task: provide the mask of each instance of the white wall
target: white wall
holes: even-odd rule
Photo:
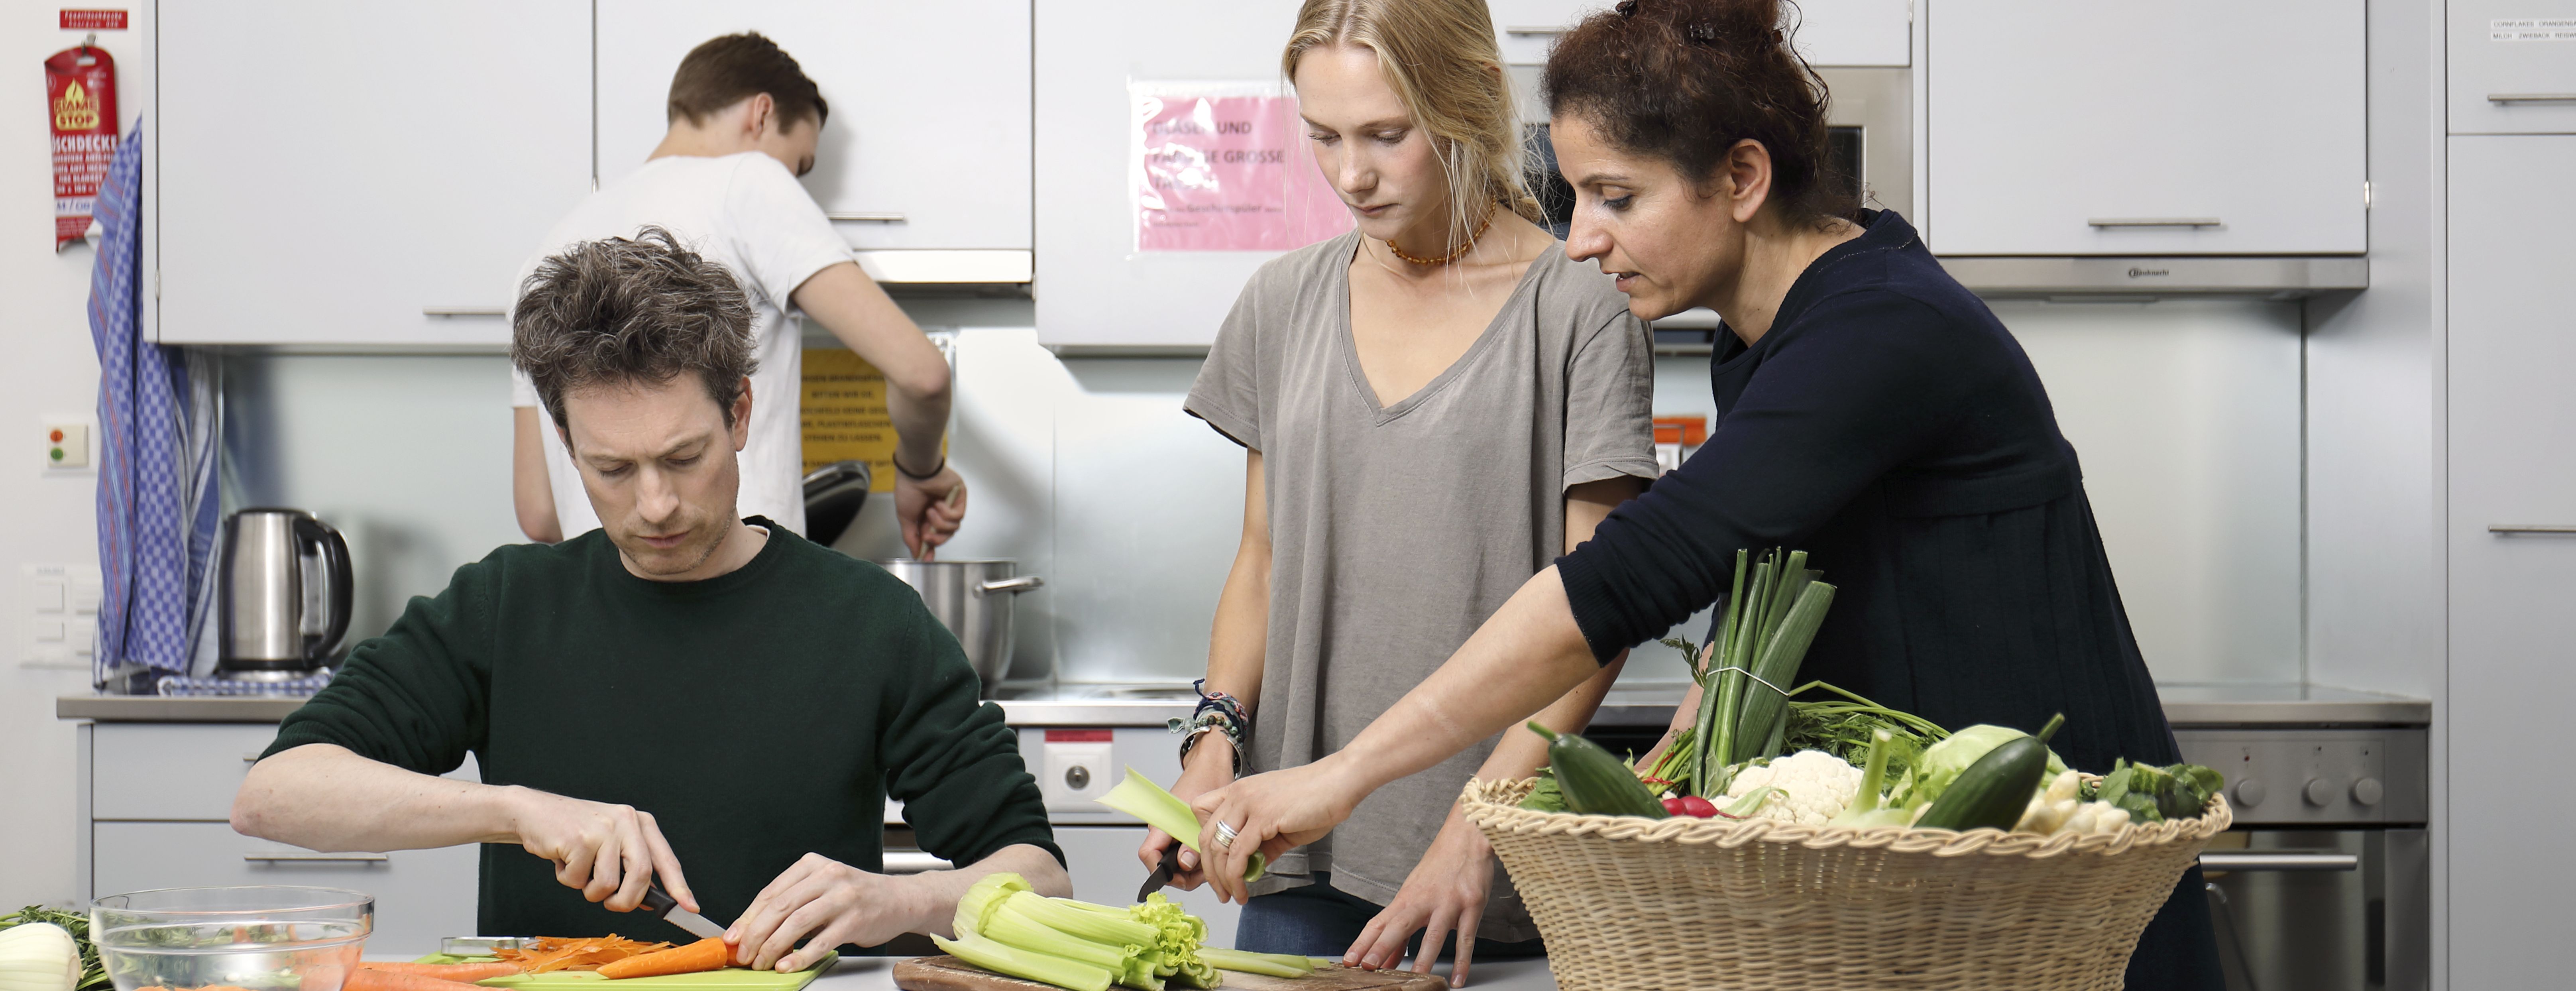
[[[0,119],[0,228],[0,385],[0,455],[0,601],[0,738],[0,793],[11,796],[0,819],[0,850],[16,851],[0,860],[0,905],[70,901],[78,890],[69,852],[74,846],[74,731],[53,717],[54,696],[88,688],[88,668],[26,667],[32,610],[26,566],[96,563],[93,472],[48,477],[39,465],[38,428],[50,417],[95,418],[96,361],[85,310],[93,253],[85,244],[54,253],[48,122],[38,96],[43,59],[80,41],[82,33],[57,30],[59,4],[0,0],[0,65],[9,66],[10,111]],[[129,124],[141,111],[150,78],[136,31],[101,32],[100,42],[119,66],[120,112]],[[149,11],[137,9],[136,26]]]

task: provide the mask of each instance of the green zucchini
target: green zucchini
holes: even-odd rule
[[[2048,757],[2047,740],[2063,724],[2064,716],[2054,714],[2038,735],[2015,738],[1995,747],[1964,770],[1915,824],[1920,828],[1937,828],[1964,831],[1979,828],[2011,829],[2026,811],[2046,769]]]
[[[1559,734],[1532,720],[1527,727],[1550,741],[1548,752],[1555,779],[1567,809],[1578,814],[1631,815],[1661,820],[1669,814],[1621,760],[1578,734]]]

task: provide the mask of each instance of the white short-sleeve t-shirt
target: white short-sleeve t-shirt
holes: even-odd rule
[[[763,152],[748,152],[722,157],[668,156],[654,159],[589,196],[550,231],[542,248],[519,269],[521,285],[542,260],[577,242],[634,235],[642,226],[661,226],[696,252],[723,265],[740,282],[754,314],[752,331],[758,367],[752,378],[753,410],[746,448],[740,453],[739,515],[762,515],[798,533],[804,532],[800,419],[801,330],[793,314],[793,290],[822,269],[854,258],[850,247],[786,166]],[[548,417],[543,420],[548,476],[564,539],[600,526],[571,458]],[[513,369],[515,406],[543,408],[530,378]]]

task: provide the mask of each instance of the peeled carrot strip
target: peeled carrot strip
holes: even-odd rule
[[[701,972],[721,969],[731,964],[732,949],[720,938],[707,938],[688,945],[655,953],[639,955],[601,966],[598,971],[603,977],[615,979]]]
[[[364,961],[355,965],[361,969],[382,970],[469,983],[492,978],[518,975],[522,970],[515,964],[499,962],[487,963],[431,964],[387,961]]]

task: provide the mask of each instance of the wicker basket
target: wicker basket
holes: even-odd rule
[[[1967,988],[2025,991],[2107,991],[2121,987],[2127,961],[2145,927],[2211,837],[2229,827],[2233,815],[2220,797],[2198,819],[2129,826],[2116,834],[2038,836],[1997,832],[1801,826],[1773,820],[1665,819],[1550,813],[1517,808],[1534,781],[1469,783],[1462,811],[1489,839],[1542,930],[1557,985],[1565,990]]]

